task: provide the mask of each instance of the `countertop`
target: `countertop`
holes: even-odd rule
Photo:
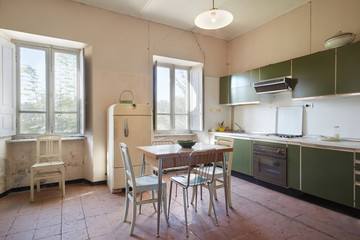
[[[245,139],[264,141],[276,142],[286,144],[293,144],[305,146],[331,148],[348,151],[360,151],[360,139],[340,139],[340,141],[329,141],[321,140],[319,136],[307,136],[295,138],[283,138],[271,135],[268,135],[264,133],[255,133],[247,132],[243,133],[223,132],[210,132],[217,136],[226,136],[234,138]]]

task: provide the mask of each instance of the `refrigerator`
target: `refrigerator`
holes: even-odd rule
[[[138,146],[146,146],[151,145],[152,137],[152,111],[150,106],[146,104],[128,104],[118,103],[110,106],[107,111],[108,118],[107,129],[107,184],[111,193],[115,193],[121,191],[125,188],[125,180],[124,169],[120,151],[119,144],[121,142],[125,143],[128,147],[131,160],[135,175],[138,176],[141,174],[142,155],[137,149]],[[148,166],[146,172],[151,172],[151,168]]]

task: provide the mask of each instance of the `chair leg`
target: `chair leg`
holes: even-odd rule
[[[37,180],[37,192],[40,192],[40,180]]]
[[[186,237],[190,236],[189,235],[188,230],[187,218],[187,214],[186,199],[186,192],[184,187],[183,191],[183,195],[184,207],[185,220],[186,232]]]
[[[62,194],[64,198],[65,196],[65,170],[63,170],[61,171],[62,177],[62,183],[61,181],[62,187]]]
[[[126,184],[125,193],[125,207],[123,219],[124,223],[126,221],[128,213],[129,201],[128,193],[129,189],[128,191],[128,187]]]
[[[166,184],[165,187],[163,189],[163,210],[164,214],[168,227],[170,227],[169,220],[167,213],[167,205],[166,207],[167,199],[167,193]]]
[[[139,214],[141,214],[141,209],[142,205],[140,204],[139,207]],[[142,191],[140,194],[140,202],[142,201]],[[153,199],[153,195],[151,195],[151,196]],[[151,193],[153,194],[153,192]],[[136,197],[135,195],[134,197]]]
[[[34,199],[34,172],[32,168],[30,170],[30,201],[32,202]]]
[[[213,209],[215,217],[217,227],[219,225],[218,222],[216,213],[214,203],[213,201],[213,197],[211,189],[210,184],[208,184],[209,193],[210,197],[210,201],[212,202]]]
[[[192,193],[191,204],[193,204],[195,196],[195,187],[196,189],[195,185],[193,188],[192,186]]]
[[[132,218],[129,234],[130,236],[133,235],[134,227],[135,227],[136,215],[136,196],[134,192],[133,191],[134,195],[133,193],[132,204]]]
[[[195,212],[197,212],[197,194],[198,196],[197,191],[198,187],[196,185],[195,190]],[[200,188],[201,188],[201,187],[200,186]]]
[[[202,195],[202,185],[200,185],[200,199],[203,200]]]
[[[232,208],[231,193],[231,178],[229,175],[227,183],[228,185],[227,184],[228,199],[229,207]]]
[[[170,186],[169,197],[168,210],[168,214],[167,214],[169,218],[170,214],[170,208],[171,204],[170,206],[171,200],[172,186],[173,182],[171,180],[170,182]]]
[[[186,188],[186,192],[187,204],[188,209],[189,208],[189,204],[188,193],[188,188]]]
[[[151,198],[154,199],[154,192],[152,189],[151,194]],[[155,212],[157,211],[155,202],[153,202],[153,205]],[[141,205],[140,204],[140,206],[141,206]]]
[[[212,205],[212,201],[210,199],[209,204],[208,215],[211,216]],[[214,184],[212,184],[214,183],[210,184],[211,190],[212,193],[214,190]]]
[[[215,200],[218,200],[217,195],[216,181],[215,178],[212,184],[213,184],[213,192]]]

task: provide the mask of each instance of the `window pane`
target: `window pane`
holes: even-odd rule
[[[46,54],[45,50],[33,49],[22,47],[20,47],[20,110],[25,111],[45,111],[46,105]]]
[[[70,114],[66,113],[66,114],[61,113],[63,114],[55,114],[55,132],[58,133],[71,133],[78,132],[77,125],[77,115],[76,113]]]
[[[175,129],[188,129],[188,122],[187,115],[175,115]]]
[[[67,112],[68,111],[77,111],[77,91],[78,93],[77,84],[77,55],[69,53],[55,52],[54,57],[54,66],[55,96],[55,111]]]
[[[186,70],[179,69],[175,69],[175,113],[187,113],[187,85],[188,71]]]
[[[168,115],[157,115],[157,130],[170,130],[170,116]]]
[[[44,113],[20,113],[20,133],[24,134],[37,133],[45,133],[46,129],[46,123],[45,118],[46,120],[46,114]]]
[[[157,67],[157,101],[156,105],[157,109],[157,113],[170,113],[170,69],[165,67]]]

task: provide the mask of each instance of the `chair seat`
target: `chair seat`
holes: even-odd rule
[[[189,186],[199,185],[206,184],[207,180],[208,179],[203,178],[200,176],[196,174],[190,174],[190,179]],[[186,175],[174,176],[170,178],[170,180],[175,182],[185,187],[187,186],[188,177],[187,173]]]
[[[34,175],[34,179],[43,178],[54,177],[61,176],[62,172],[60,171],[52,171],[48,172],[39,172],[35,174]]]
[[[188,166],[179,166],[179,167],[163,168],[162,170],[163,174],[174,173],[183,172],[188,170]],[[158,167],[154,166],[153,169],[157,174],[158,172]]]
[[[32,168],[44,167],[53,166],[59,166],[64,165],[64,162],[60,161],[53,161],[49,162],[44,162],[34,163],[36,164],[32,165]]]
[[[136,177],[135,177],[137,192],[142,192],[152,190],[157,188],[158,184],[158,178],[156,175],[152,174],[148,175]],[[166,182],[162,181],[162,187],[166,187]],[[129,184],[132,188],[133,187],[133,183],[130,181],[129,180]]]
[[[223,168],[217,167],[216,166],[215,170],[214,174],[215,173],[214,177],[215,179],[223,177]],[[209,167],[206,167],[201,169],[199,168],[194,168],[195,171],[200,172],[205,172],[209,171]],[[212,172],[209,172],[208,175],[212,176]]]

